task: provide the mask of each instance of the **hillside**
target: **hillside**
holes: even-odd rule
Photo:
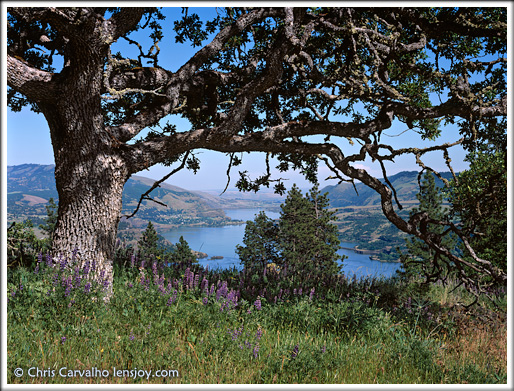
[[[327,192],[332,207],[365,206],[380,206],[380,196],[373,190],[361,183],[356,183],[357,194],[352,184],[344,182],[340,184],[332,186],[328,186],[322,189],[322,193]],[[419,191],[417,180],[418,171],[403,171],[389,177],[387,177],[396,190],[399,202],[407,207],[418,202],[416,196]],[[444,172],[440,175],[446,179],[452,179],[451,172]],[[443,183],[440,179],[436,178],[436,186],[442,187]],[[386,182],[382,179],[380,180],[384,183]]]
[[[379,195],[373,190],[361,183],[356,183],[357,194],[351,183],[342,183],[335,186],[328,186],[322,189],[322,193],[327,192],[330,200],[330,205],[336,212],[339,236],[342,241],[357,244],[360,249],[367,250],[376,259],[392,261],[398,258],[396,247],[404,248],[405,239],[407,235],[394,226],[382,213]],[[398,214],[407,219],[411,209],[418,204],[416,195],[419,191],[417,180],[418,173],[414,171],[404,171],[389,177],[389,180],[396,189],[398,199],[403,208]],[[451,179],[451,173],[445,172],[440,174],[446,179]],[[442,181],[436,178],[436,186],[442,187]]]
[[[189,191],[179,187],[163,183],[150,194],[152,198],[168,206],[164,206],[147,200],[143,201],[137,214],[131,219],[122,221],[120,228],[124,229],[144,227],[150,219],[155,224],[156,228],[167,229],[177,225],[215,225],[226,224],[230,220],[222,210],[229,208],[249,208],[263,206],[262,201],[226,198],[206,193]],[[55,185],[54,170],[54,165],[23,164],[7,167],[7,216],[9,221],[18,221],[30,218],[36,226],[42,223],[42,218],[46,216],[46,206],[50,197],[59,200]],[[122,215],[131,214],[135,209],[140,197],[144,193],[154,184],[155,180],[140,176],[132,176],[125,185],[122,197],[123,201]]]
[[[164,183],[149,195],[166,206],[144,200],[135,217],[121,220],[119,228],[120,237],[127,242],[132,242],[140,233],[150,220],[158,231],[164,231],[179,225],[204,225],[213,226],[234,223],[224,213],[224,209],[264,207],[269,210],[278,210],[283,198],[270,193],[260,194],[233,192],[229,191],[221,196],[214,192],[191,191]],[[395,247],[403,245],[405,235],[387,220],[382,213],[378,194],[361,183],[356,184],[358,195],[350,183],[342,183],[335,186],[328,186],[322,189],[322,193],[328,192],[331,207],[336,211],[338,229],[341,241],[357,243],[361,249],[380,250],[380,259],[396,259]],[[7,167],[7,221],[20,221],[30,218],[36,227],[42,223],[46,213],[45,207],[50,196],[57,200],[53,165],[26,164]],[[416,195],[418,191],[417,172],[411,171],[404,171],[388,178],[396,189],[400,201],[404,208],[399,214],[407,218],[410,209],[417,204]],[[140,196],[154,184],[155,180],[140,176],[132,176],[126,183],[123,193],[123,215],[131,214],[135,209]],[[441,173],[446,178],[450,179],[450,173]],[[435,184],[442,186],[441,181],[437,179]]]

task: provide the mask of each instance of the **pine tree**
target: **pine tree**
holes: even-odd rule
[[[279,222],[279,229],[280,233],[279,246],[281,257],[279,263],[295,269],[296,273],[313,278],[321,278],[337,274],[341,269],[337,262],[341,257],[337,252],[340,243],[337,233],[337,227],[330,222],[334,219],[334,212],[328,211],[329,201],[326,194],[321,195],[317,185],[304,197],[298,187],[294,185],[290,191],[283,205]]]
[[[278,222],[271,219],[263,212],[259,213],[253,221],[248,221],[245,229],[244,246],[237,246],[237,252],[245,268],[243,274],[246,290],[244,294],[248,297],[262,296],[264,292],[270,297],[285,292],[306,291],[316,287],[316,292],[324,292],[330,285],[329,281],[340,273],[341,267],[337,262],[345,258],[337,254],[339,243],[337,227],[332,222],[335,213],[328,210],[329,202],[326,194],[321,195],[316,185],[305,197],[297,186],[293,185],[284,202]],[[276,266],[270,268],[271,263]]]
[[[158,247],[158,239],[159,241],[158,235],[151,221],[149,221],[147,227],[138,242],[138,249],[140,257],[156,257],[161,255],[161,251]]]
[[[179,263],[199,263],[196,257],[193,253],[186,240],[180,235],[179,242],[175,246],[175,250],[172,255],[174,262]]]
[[[273,263],[277,263],[278,253],[278,228],[277,224],[262,211],[255,217],[254,221],[248,221],[245,228],[245,232],[243,240],[244,246],[236,245],[236,252],[245,268],[251,272],[262,275],[267,265]]]
[[[49,204],[45,206],[46,210],[47,216],[44,220],[45,224],[38,225],[40,229],[47,234],[49,240],[48,241],[51,246],[51,243],[57,220],[58,215],[57,213],[58,207],[53,198],[49,198]]]
[[[417,277],[421,275],[434,275],[440,272],[446,273],[450,264],[448,259],[441,255],[431,248],[423,241],[415,237],[406,239],[407,253],[401,253],[401,258],[404,270],[399,274],[407,278]],[[440,221],[447,219],[447,213],[442,205],[444,197],[441,189],[436,186],[434,175],[426,171],[421,181],[419,193],[416,195],[419,201],[419,206],[412,209],[410,216],[420,212],[427,212],[429,218]],[[442,244],[448,248],[456,249],[457,241],[455,235],[447,235],[442,239]],[[445,228],[440,225],[429,225],[428,232],[442,234]]]

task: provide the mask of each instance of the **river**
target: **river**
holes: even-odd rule
[[[177,243],[181,235],[187,241],[192,250],[200,251],[208,254],[208,258],[200,259],[199,263],[210,268],[220,268],[224,269],[234,267],[241,269],[240,261],[235,251],[237,244],[243,245],[245,224],[214,227],[180,227],[163,233],[164,237],[172,243]],[[369,255],[359,254],[351,250],[341,249],[337,253],[349,257],[343,261],[343,272],[350,277],[355,274],[358,278],[368,276],[377,276],[391,277],[401,265],[397,263],[389,263],[370,260]],[[235,220],[253,220],[259,209],[229,209],[225,210],[226,215]],[[279,218],[279,213],[275,212],[265,211],[267,216],[274,219]],[[340,246],[353,248],[357,243],[342,242]],[[222,256],[224,259],[209,259],[214,256]]]

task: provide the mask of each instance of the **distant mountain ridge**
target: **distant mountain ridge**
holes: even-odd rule
[[[245,199],[243,194],[236,199],[234,194],[224,198],[212,193],[186,190],[163,182],[160,187],[153,190],[149,196],[167,205],[166,207],[150,201],[143,201],[137,215],[131,221],[131,226],[142,226],[149,220],[163,226],[207,224],[212,225],[223,224],[230,220],[222,209],[238,208],[273,207],[277,208],[282,200],[270,198],[264,201],[256,199]],[[50,198],[59,199],[55,186],[54,165],[24,164],[7,167],[7,211],[9,220],[18,219],[24,216],[46,216],[45,206]],[[328,192],[331,207],[380,207],[380,196],[373,190],[361,183],[356,183],[357,194],[352,184],[344,182],[338,185],[328,186],[322,189],[323,193]],[[416,195],[419,191],[416,171],[404,171],[388,177],[395,188],[399,201],[407,207],[417,203]],[[135,209],[141,195],[147,191],[154,183],[154,179],[141,176],[132,176],[126,183],[123,193],[123,215],[131,214]],[[451,172],[442,172],[443,178],[452,179]],[[441,181],[436,177],[436,185],[442,186]]]
[[[145,225],[149,220],[164,228],[179,225],[218,225],[230,221],[222,209],[261,207],[264,203],[256,199],[246,200],[242,197],[237,199],[230,197],[225,198],[204,192],[192,191],[168,184],[163,183],[150,193],[150,197],[168,206],[145,200],[141,206],[135,217],[130,219],[130,225],[136,227]],[[55,165],[24,164],[7,167],[7,211],[9,220],[18,220],[30,217],[37,225],[39,217],[47,216],[45,206],[50,198],[59,199],[55,183]],[[134,175],[125,184],[122,196],[123,206],[121,215],[129,215],[134,211],[141,196],[155,183],[155,179]]]
[[[326,187],[321,190],[322,193],[328,192],[331,207],[368,206],[380,206],[380,195],[374,190],[359,182],[355,184],[356,191],[351,183],[343,182],[341,184]],[[419,191],[417,179],[418,175],[418,171],[403,171],[387,177],[396,191],[399,202],[407,205],[411,205],[417,203],[416,195]],[[442,177],[449,180],[454,178],[450,172],[440,172]],[[436,186],[443,187],[442,181],[436,177]],[[382,183],[386,183],[384,179],[380,179]]]

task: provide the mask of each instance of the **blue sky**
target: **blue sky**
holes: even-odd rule
[[[16,165],[28,163],[47,164],[54,164],[53,154],[48,127],[44,115],[32,113],[27,107],[20,112],[14,113],[7,109],[7,165]],[[193,190],[211,190],[224,188],[227,180],[226,172],[229,159],[225,154],[202,150],[197,155],[202,162],[200,170],[196,175],[188,171],[183,171],[174,175],[167,182],[171,184]],[[411,130],[404,133],[399,137],[390,137],[406,130],[405,125],[395,121],[392,127],[384,132],[382,141],[396,147],[420,147],[455,141],[460,137],[455,126],[445,128],[440,138],[434,142],[422,141],[418,134]],[[174,34],[169,32],[171,28],[166,27],[164,40],[160,43],[161,53],[158,65],[173,71],[190,58],[198,48],[192,48],[189,44],[175,45]],[[252,178],[262,175],[265,170],[264,154],[260,153],[244,154],[243,165],[233,168],[231,176],[231,187],[233,187],[238,177],[238,171],[247,170]],[[413,157],[400,157],[393,163],[386,164],[388,175],[407,170],[420,170]],[[439,171],[447,171],[441,150],[424,156],[424,162]],[[461,147],[449,149],[453,167],[457,172],[464,169],[468,166],[464,161],[465,154]],[[288,178],[285,184],[288,189],[295,182],[301,187],[310,187],[299,173],[291,172],[287,173],[277,173],[277,177]],[[157,165],[137,174],[157,179],[167,174],[172,168]],[[381,171],[379,165],[366,161],[355,165],[360,168],[367,168],[371,174],[381,177]],[[323,182],[324,178],[332,174],[322,165],[319,172],[319,179],[322,186],[337,183],[334,181]],[[189,130],[188,122],[175,116],[174,121],[178,130]],[[162,10],[169,15],[163,26],[172,22],[171,14],[180,13],[180,8]],[[200,10],[200,15],[211,15],[216,11],[213,7]],[[119,42],[119,49],[113,48],[113,52],[119,50],[126,54],[127,45]],[[343,153],[350,153],[351,147],[342,140]]]

